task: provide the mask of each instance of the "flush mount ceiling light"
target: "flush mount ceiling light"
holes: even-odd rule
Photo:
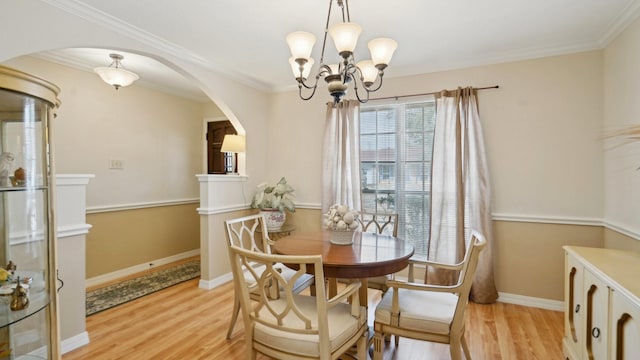
[[[384,71],[397,47],[397,42],[387,38],[378,38],[370,41],[368,45],[372,59],[356,63],[353,53],[362,29],[359,25],[350,21],[348,0],[335,0],[342,13],[342,22],[329,26],[332,5],[334,0],[330,0],[319,67],[314,85],[308,85],[306,81],[311,72],[312,67],[315,61],[311,56],[311,51],[316,40],[313,34],[300,31],[289,34],[286,38],[292,57],[288,60],[298,83],[300,99],[310,100],[315,93],[319,80],[322,76],[328,84],[328,89],[337,104],[346,93],[348,83],[353,80],[355,93],[359,101],[363,103],[369,100],[369,92],[375,92],[381,88]],[[331,36],[342,61],[336,64],[326,64],[324,58],[327,34]],[[358,81],[366,92],[366,98],[359,93]],[[308,97],[303,96],[303,87],[312,91]]]
[[[138,75],[121,67],[121,62],[124,58],[122,55],[113,53],[108,56],[113,60],[109,67],[100,67],[93,69],[101,78],[105,82],[110,85],[114,86],[117,91],[121,87],[125,87],[131,85],[135,81],[139,79]]]

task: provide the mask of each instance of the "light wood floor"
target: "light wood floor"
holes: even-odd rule
[[[243,324],[240,317],[232,340],[227,341],[225,337],[233,302],[233,287],[231,282],[210,291],[198,289],[198,279],[194,279],[94,315],[87,318],[87,328],[90,338],[90,344],[63,355],[62,360],[143,359],[163,360],[168,359],[244,359]],[[561,344],[563,329],[562,313],[502,303],[483,305],[470,303],[467,313],[467,336],[473,360],[527,359],[563,359]],[[450,359],[448,346],[405,339],[401,339],[398,349],[391,343],[386,346],[384,360],[415,359]],[[370,322],[372,322],[372,312],[381,295],[378,291],[370,290]],[[258,355],[259,360],[270,358]]]

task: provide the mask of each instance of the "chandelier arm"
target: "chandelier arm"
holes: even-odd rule
[[[307,87],[305,84],[305,88],[309,89],[313,89],[311,93],[308,97],[304,97],[302,94],[302,88],[301,84],[303,83],[299,83],[299,96],[301,99],[306,101],[307,100],[311,99],[314,95],[316,91],[317,87],[317,82],[316,85],[312,87]]]
[[[384,73],[383,72],[379,72],[378,77],[380,81],[379,82],[377,87],[373,89],[369,89],[368,91],[370,92],[374,92],[380,89],[382,85],[383,81],[383,77]]]
[[[320,76],[320,74],[317,74],[315,78],[315,82],[314,84],[310,86],[305,83],[304,80],[298,80],[299,88],[303,87],[307,89],[313,89],[317,88],[318,83]]]
[[[360,96],[357,84],[357,82],[354,78],[354,92],[356,96],[356,97],[360,103],[364,103],[368,102],[369,98],[369,94],[370,92],[367,88],[363,86],[366,92],[366,99],[363,100]]]

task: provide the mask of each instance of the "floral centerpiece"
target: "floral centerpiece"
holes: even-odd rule
[[[331,243],[341,245],[347,245],[353,243],[353,233],[359,226],[358,218],[359,214],[356,210],[350,209],[347,205],[333,204],[325,215],[324,226],[325,228],[334,232],[332,235]]]
[[[251,207],[259,209],[265,218],[268,230],[276,230],[281,228],[286,219],[286,215],[285,210],[295,213],[294,194],[295,189],[291,186],[287,182],[284,176],[274,186],[266,183],[262,183],[257,186],[258,190],[252,200]]]

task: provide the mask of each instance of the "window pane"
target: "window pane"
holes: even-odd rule
[[[361,135],[360,140],[360,153],[361,161],[365,161],[367,162],[376,160],[377,147],[376,144],[376,135],[374,134],[372,135]]]
[[[376,212],[376,194],[373,192],[363,192],[362,196],[363,210],[363,211],[368,212]]]
[[[376,131],[376,111],[368,111],[362,110],[360,114],[360,134],[374,134]]]
[[[405,113],[406,119],[406,131],[416,132],[420,132],[424,131],[424,124],[423,113],[422,108],[408,108]]]
[[[395,134],[387,134],[383,135],[378,135],[378,139],[377,150],[378,148],[377,157],[377,161],[396,161],[396,143]]]
[[[379,177],[377,187],[378,190],[395,190],[396,185],[395,176],[395,163],[390,164],[378,164],[379,173]]]
[[[405,159],[407,161],[421,161],[425,160],[425,133],[408,133],[405,137],[405,152],[406,150]]]
[[[424,186],[425,182],[424,163],[405,163],[404,168],[405,172],[404,185],[403,189],[407,191],[428,191],[429,189]]]
[[[378,112],[377,133],[395,133],[397,128],[396,124],[396,120],[395,111],[392,109],[386,109]]]
[[[401,236],[408,241],[414,246],[416,254],[427,254],[428,247],[429,225],[429,199],[422,195],[405,194],[403,202],[405,206],[401,214],[404,220],[405,225]]]
[[[376,190],[377,178],[376,168],[374,163],[361,163],[361,175],[362,191],[371,190]]]

